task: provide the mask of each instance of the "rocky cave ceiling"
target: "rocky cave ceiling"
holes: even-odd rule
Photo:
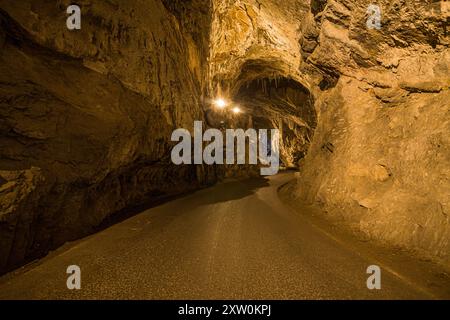
[[[283,138],[282,149],[283,162],[289,166],[296,166],[306,151],[314,131],[318,111],[314,107],[314,97],[335,86],[341,75],[349,75],[370,83],[386,82],[381,87],[397,82],[399,77],[393,74],[384,74],[387,68],[397,73],[397,61],[410,54],[409,46],[415,52],[431,47],[448,44],[446,20],[432,13],[433,1],[378,1],[377,5],[383,5],[386,25],[384,32],[377,32],[366,27],[367,9],[371,1],[288,0],[283,2],[271,0],[213,0],[212,5],[212,22],[209,47],[209,91],[212,96],[223,95],[244,104],[257,119],[266,118],[265,123],[282,129]],[[281,89],[284,85],[291,91],[299,90],[294,98]],[[443,73],[437,85],[447,83],[449,77]],[[366,72],[366,68],[372,68],[371,72]]]
[[[311,96],[307,88],[307,82],[300,71],[302,60],[300,52],[300,22],[310,11],[309,1],[300,0],[286,1],[281,5],[276,1],[213,1],[212,22],[210,38],[209,73],[209,91],[214,95],[225,96],[243,106],[253,118],[253,126],[264,128],[280,128],[282,135],[281,154],[282,162],[288,166],[296,166],[299,160],[304,157],[314,130],[316,117]]]

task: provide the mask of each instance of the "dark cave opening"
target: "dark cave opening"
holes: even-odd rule
[[[288,77],[282,77],[274,76],[270,77],[255,78],[247,82],[243,82],[237,90],[234,99],[241,105],[248,109],[248,113],[252,115],[252,123],[255,128],[276,128],[280,129],[281,136],[280,147],[280,161],[287,167],[298,167],[300,162],[306,155],[317,124],[317,116],[314,106],[314,100],[308,89],[298,81]]]

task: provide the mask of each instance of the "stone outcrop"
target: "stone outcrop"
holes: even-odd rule
[[[450,248],[449,202],[450,196],[450,145],[448,137],[450,130],[450,86],[449,14],[448,1],[369,1],[339,0],[285,1],[281,6],[278,1],[244,0],[239,1],[214,1],[214,17],[211,36],[211,91],[219,87],[237,97],[251,108],[252,112],[263,116],[271,126],[284,127],[274,119],[295,123],[300,130],[290,130],[294,138],[283,141],[282,154],[285,163],[290,165],[300,160],[299,199],[321,204],[330,218],[346,221],[371,238],[402,247],[416,250],[448,265]],[[275,96],[277,79],[290,79],[310,93],[309,99],[314,105],[298,100],[294,102],[285,96]],[[381,11],[381,29],[369,28],[367,22],[373,13],[369,8],[374,3]],[[262,89],[244,90],[258,80]],[[291,156],[309,150],[306,158]]]
[[[0,61],[0,271],[6,271],[26,261],[40,256],[64,242],[91,233],[108,218],[125,209],[169,195],[188,191],[215,182],[214,168],[196,166],[176,167],[170,163],[171,132],[178,127],[191,128],[194,120],[203,120],[202,96],[205,92],[205,76],[209,34],[209,6],[193,1],[183,1],[185,11],[196,12],[187,24],[167,2],[135,0],[120,2],[84,0],[78,3],[82,10],[82,30],[69,31],[66,27],[68,1],[0,1],[1,46]]]
[[[302,60],[299,43],[302,37],[300,30],[300,23],[310,10],[309,2],[303,0],[285,1],[282,6],[276,1],[247,0],[249,1],[213,1],[213,18],[211,32],[210,69],[210,92],[224,95],[238,103],[252,118],[252,126],[256,128],[279,128],[281,134],[280,155],[282,164],[287,167],[296,167],[306,153],[316,125],[316,113],[313,106],[314,100],[309,91],[308,81],[300,71]]]
[[[368,29],[366,25],[368,1],[328,1],[322,11],[313,13],[303,23],[304,39],[313,39],[318,29],[317,45],[308,45],[303,68],[307,74],[312,68],[320,70],[321,78],[311,77],[312,82],[320,86],[314,92],[319,120],[312,145],[301,170],[299,197],[322,204],[330,217],[347,221],[370,237],[397,246],[416,250],[448,265],[450,261],[450,141],[448,135],[450,131],[450,56],[448,30],[449,15],[439,8],[439,2],[415,1],[378,1],[382,12],[381,29]]]

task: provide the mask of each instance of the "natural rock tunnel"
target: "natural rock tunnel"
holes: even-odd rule
[[[298,200],[320,205],[329,219],[344,221],[370,239],[416,251],[448,267],[450,259],[450,92],[449,10],[436,1],[375,0],[383,10],[382,28],[367,28],[368,8],[372,1],[360,0],[287,0],[282,2],[271,0],[158,0],[102,1],[80,0],[82,25],[80,30],[68,30],[66,9],[72,1],[0,0],[0,271],[5,272],[43,255],[66,242],[93,233],[108,220],[142,206],[148,206],[167,197],[212,185],[226,177],[238,178],[254,174],[247,166],[174,165],[170,160],[171,134],[177,127],[191,130],[195,120],[205,121],[208,127],[253,128],[277,128],[281,131],[280,160],[283,166],[299,171],[295,196]],[[210,104],[219,95],[240,106],[242,114],[225,115]]]
[[[253,118],[253,123],[255,128],[277,128],[281,130],[280,157],[280,161],[287,167],[298,167],[299,162],[306,154],[314,133],[316,122],[316,114],[312,98],[308,90],[299,83],[290,78],[280,78],[274,77],[273,79],[269,78],[256,79],[242,84],[234,99],[240,104],[247,107]]]

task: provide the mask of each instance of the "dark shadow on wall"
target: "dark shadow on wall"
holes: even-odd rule
[[[68,241],[75,240],[93,233],[102,225],[104,220],[111,222],[122,213],[131,215],[133,206],[153,205],[170,200],[173,194],[180,194],[210,185],[216,178],[212,169],[199,170],[195,167],[184,168],[173,165],[170,160],[170,135],[173,129],[159,105],[137,92],[127,87],[116,77],[96,72],[84,66],[82,60],[57,51],[52,47],[40,43],[6,12],[0,8],[0,177],[0,273],[4,273],[42,256]],[[117,150],[125,159],[116,165],[111,165],[110,150]],[[131,137],[140,147],[124,149]],[[195,77],[188,71],[180,72],[187,81]],[[181,47],[179,43],[173,43],[164,50]],[[188,58],[181,54],[180,63],[184,66],[182,59]],[[172,90],[171,94],[175,95],[180,91]]]

